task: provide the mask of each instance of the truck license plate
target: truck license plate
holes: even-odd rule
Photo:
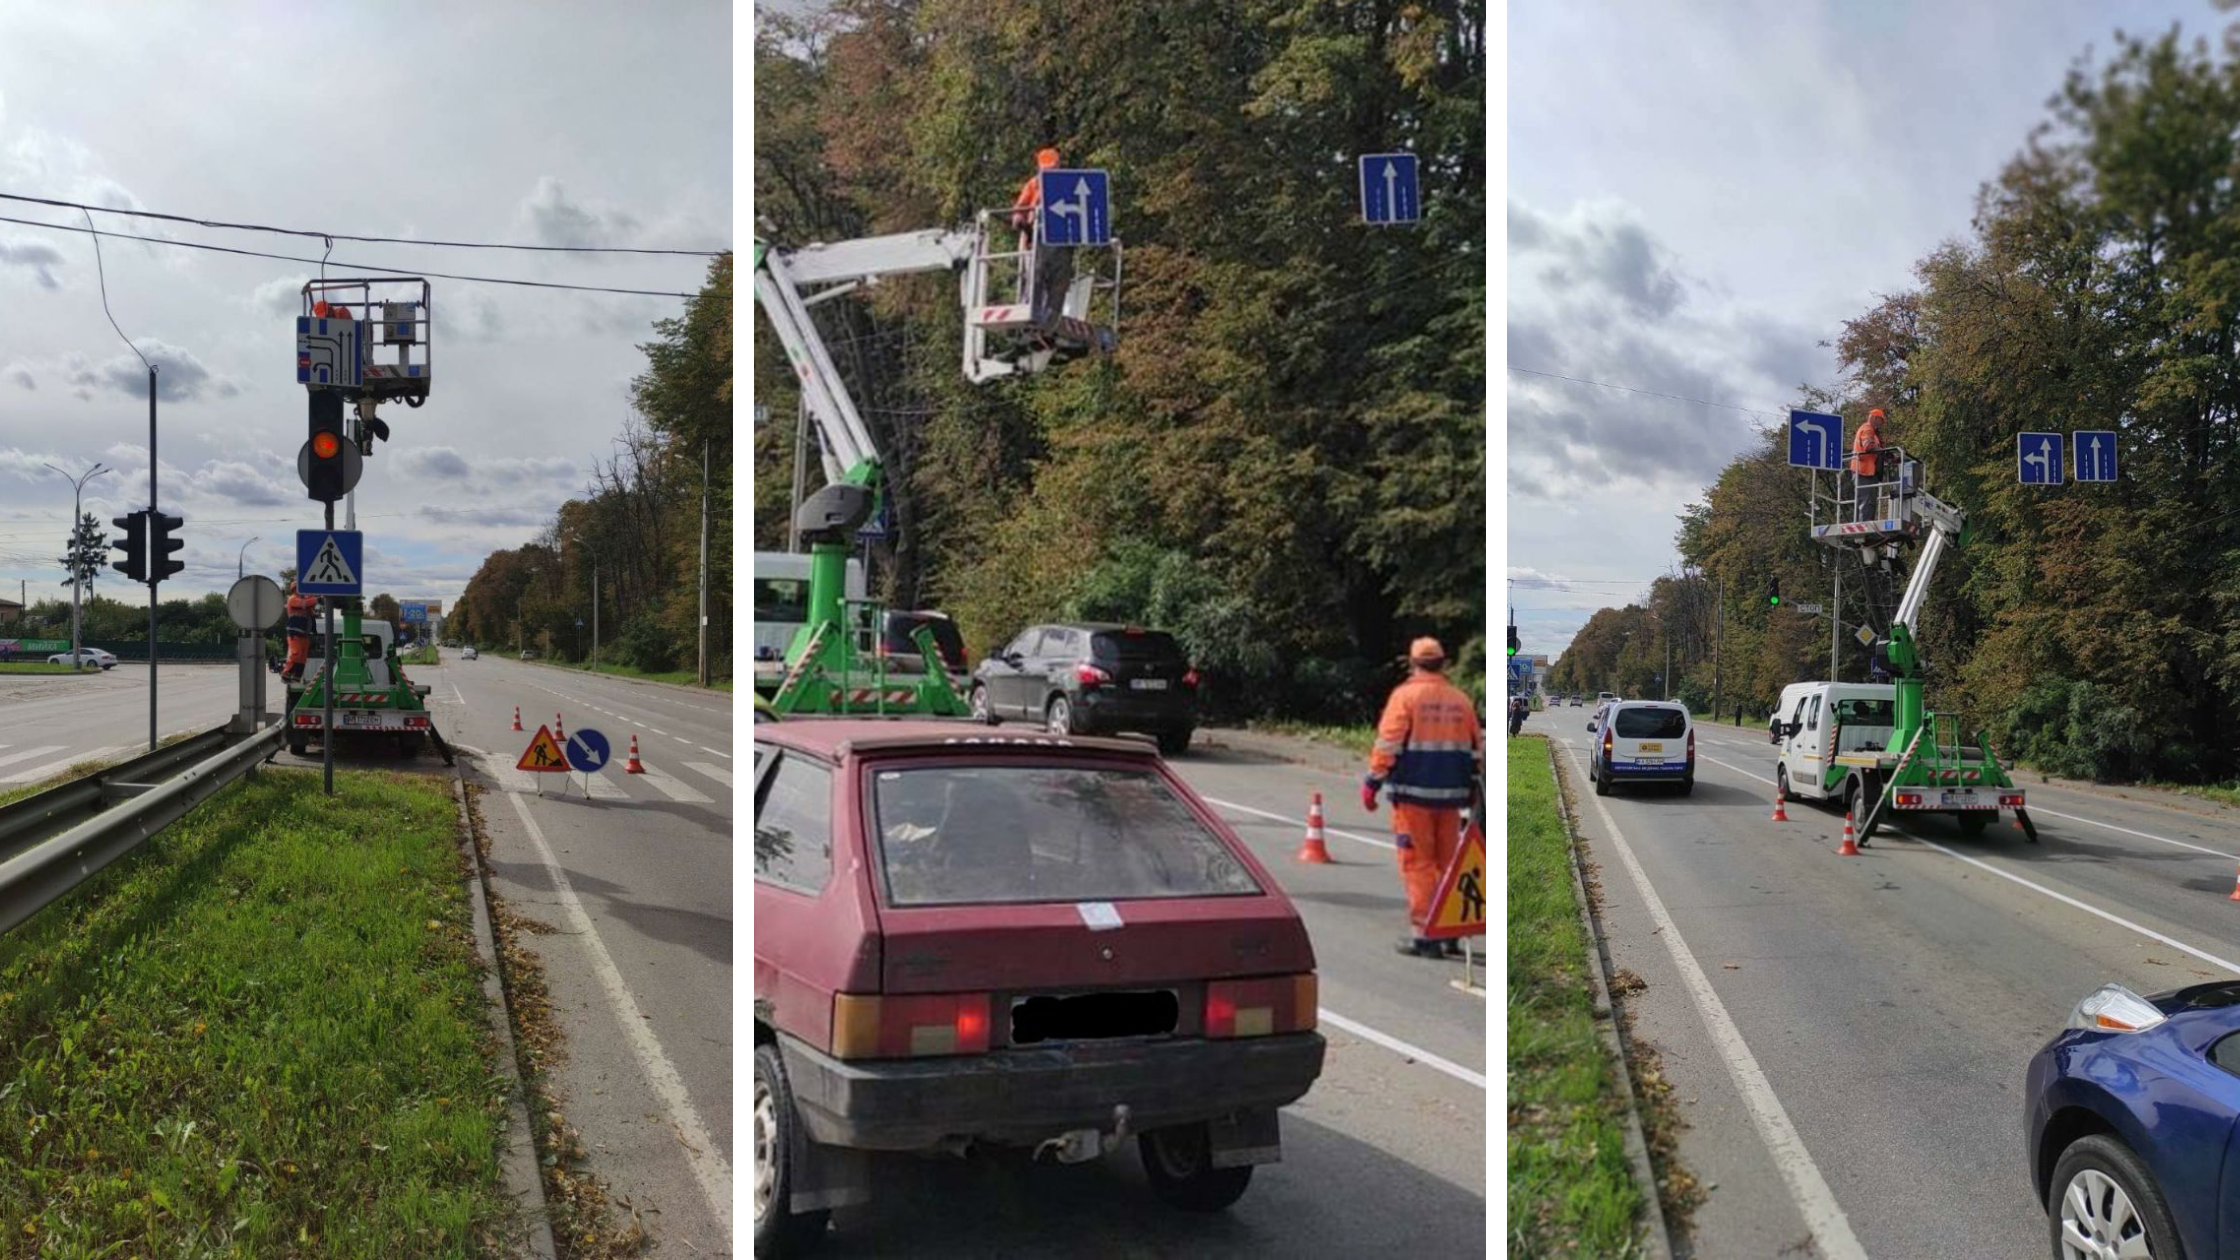
[[[1131,681],[1131,688],[1138,690],[1164,690],[1168,688],[1168,680],[1156,678],[1138,678]]]
[[[1977,805],[1976,792],[1972,789],[1946,789],[1941,794],[1941,804],[1947,808],[1972,808]]]

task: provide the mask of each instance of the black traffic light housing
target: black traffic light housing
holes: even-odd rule
[[[147,581],[146,559],[147,555],[146,536],[147,514],[143,511],[112,518],[112,524],[126,531],[125,536],[113,539],[111,545],[123,553],[121,558],[112,561],[111,566],[136,583]]]
[[[183,571],[185,562],[169,558],[172,553],[183,549],[184,541],[173,534],[183,526],[183,518],[150,511],[149,515],[147,581],[152,585]]]
[[[343,497],[348,491],[344,453],[348,442],[344,424],[344,402],[340,392],[330,389],[312,389],[309,394],[309,433],[306,484],[310,499],[331,503]]]
[[[1507,629],[1507,656],[1512,657],[1517,655],[1521,649],[1521,644],[1516,626],[1512,622]]]
[[[1778,576],[1770,576],[1767,582],[1767,601],[1769,607],[1779,607],[1783,601],[1780,591],[1780,580]]]

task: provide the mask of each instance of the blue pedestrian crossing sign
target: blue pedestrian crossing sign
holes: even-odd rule
[[[2073,434],[2075,445],[2075,479],[2079,482],[2113,482],[2118,480],[2118,461],[2115,431],[2077,431]]]
[[[1363,154],[1358,160],[1358,170],[1362,217],[1370,225],[1412,224],[1421,218],[1416,155],[1409,153]]]
[[[570,735],[566,741],[565,754],[570,766],[577,771],[588,774],[603,771],[611,760],[611,746],[603,733],[590,729],[579,729]]]
[[[298,531],[296,553],[297,589],[300,594],[318,596],[363,596],[362,535],[361,531],[316,529]]]
[[[1840,471],[1844,436],[1844,422],[1840,416],[1793,409],[1789,412],[1788,433],[1788,465],[1827,471]]]
[[[1050,168],[1039,173],[1038,244],[1058,246],[1097,246],[1110,244],[1111,236],[1108,177],[1106,171]]]
[[[2025,432],[2018,436],[2018,470],[2021,485],[2061,485],[2064,479],[2064,435],[2059,433]]]

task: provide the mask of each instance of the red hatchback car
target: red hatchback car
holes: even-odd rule
[[[1181,1209],[1222,1210],[1244,1193],[1254,1166],[1281,1158],[1277,1109],[1303,1096],[1323,1065],[1313,950],[1295,908],[1233,832],[1144,743],[1077,737],[1010,735],[933,721],[812,720],[755,727],[755,1252],[767,1257],[801,1249],[825,1236],[830,1208],[868,1201],[873,1152],[963,1153],[977,1144],[1025,1147],[1069,1163],[1096,1159],[1132,1135],[1154,1191]]]

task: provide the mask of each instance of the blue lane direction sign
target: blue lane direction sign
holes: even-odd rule
[[[1841,471],[1844,423],[1840,416],[1792,409],[1789,415],[1788,440],[1788,464],[1828,471]]]
[[[427,605],[423,602],[402,602],[400,606],[400,621],[405,623],[424,624],[427,620]]]
[[[313,529],[297,531],[297,585],[299,593],[318,596],[363,596],[362,535],[361,531]]]
[[[1106,171],[1049,168],[1040,172],[1038,243],[1057,246],[1092,246],[1109,244],[1111,237],[1108,177]]]
[[[1382,225],[1413,223],[1421,218],[1416,155],[1409,153],[1364,154],[1357,160],[1362,216],[1367,223]]]
[[[2077,431],[2073,434],[2075,445],[2075,479],[2079,482],[2113,482],[2118,480],[2117,435],[2115,431]]]
[[[611,759],[611,746],[604,734],[593,729],[579,729],[569,735],[565,747],[565,754],[570,766],[577,771],[588,774],[603,771]]]
[[[2059,433],[2025,432],[2018,436],[2018,470],[2021,485],[2061,485],[2064,479],[2064,435]]]

